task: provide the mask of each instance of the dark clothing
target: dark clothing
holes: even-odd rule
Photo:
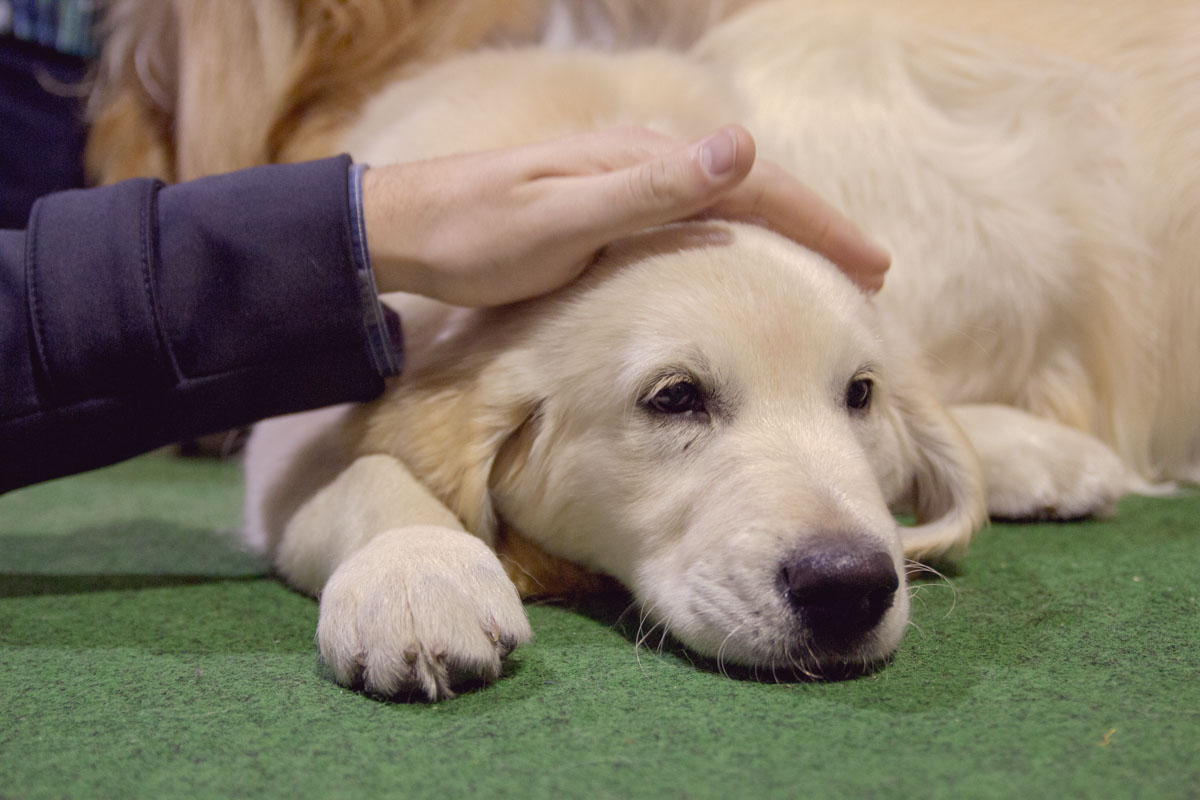
[[[33,202],[44,194],[82,186],[84,181],[82,154],[87,132],[81,95],[87,64],[84,59],[64,54],[10,37],[0,35],[0,230],[25,226]]]
[[[364,316],[363,287],[356,272],[346,156],[304,164],[265,166],[168,187],[149,179],[47,196],[35,204],[26,230],[0,232],[0,491],[104,465],[179,439],[232,428],[261,418],[340,402],[368,400],[382,392],[383,380],[372,361]]]

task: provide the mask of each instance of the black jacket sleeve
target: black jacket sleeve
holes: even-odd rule
[[[361,291],[352,251],[346,156],[303,164],[266,166],[168,187],[149,179],[47,196],[35,204],[26,230],[0,232],[0,491],[104,465],[183,438],[228,429],[269,416],[375,397],[384,385],[370,358]]]

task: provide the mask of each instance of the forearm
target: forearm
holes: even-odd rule
[[[0,401],[0,491],[109,463],[182,438],[245,424],[263,417],[375,396],[383,389],[380,372],[371,359],[364,319],[363,287],[355,269],[346,159],[342,158],[306,164],[260,168],[165,188],[149,180],[51,196],[38,203],[26,232],[0,232],[0,307],[4,386]]]

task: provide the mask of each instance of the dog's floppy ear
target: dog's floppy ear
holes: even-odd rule
[[[900,527],[900,538],[906,557],[918,560],[960,557],[964,553],[973,533],[985,524],[987,516],[981,468],[969,441],[948,412],[927,388],[928,382],[911,375],[903,376],[895,387],[895,411],[907,468],[911,478],[911,505],[918,521],[914,527]]]
[[[419,370],[407,375],[366,409],[358,436],[361,452],[384,452],[399,458],[421,482],[461,520],[465,528],[494,548],[498,523],[492,506],[489,483],[495,462],[504,444],[524,429],[538,407],[538,398],[525,390],[529,383],[520,379],[521,368],[511,363],[520,353],[513,351],[495,358],[479,353],[459,353],[461,359],[448,366],[430,370]]]
[[[576,564],[549,553],[535,540],[526,536],[502,518],[497,526],[495,548],[510,578],[523,597],[558,597],[575,596],[600,591],[610,586],[609,580]],[[540,406],[503,442],[493,464],[489,481],[491,493],[501,496],[516,491],[519,485],[531,482],[540,488],[546,485],[546,475],[536,463],[535,449],[547,445],[542,436],[545,424]]]

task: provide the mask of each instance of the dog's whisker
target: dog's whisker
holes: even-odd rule
[[[930,349],[922,347],[918,349],[923,359],[931,363],[935,363],[941,367],[947,367],[948,365],[945,359],[937,355],[937,353]]]
[[[813,672],[809,670],[799,656],[792,656],[789,660],[793,673],[809,679],[816,679],[817,677]]]
[[[717,666],[723,676],[728,677],[728,673],[724,666],[724,651],[726,646],[730,640],[746,623],[743,623],[736,626],[725,636],[717,650]]]
[[[937,578],[939,582],[923,584],[919,586],[910,584],[910,598],[914,600],[919,599],[919,590],[927,586],[940,586],[951,590],[951,604],[943,618],[947,618],[956,608],[959,595],[958,589],[950,578],[940,571],[929,565],[906,558],[905,563],[906,572],[910,575],[924,573],[931,575]]]
[[[655,613],[653,607],[647,609],[648,600],[643,600],[640,608],[638,629],[635,635],[635,651],[648,642],[653,635],[656,628],[665,623],[665,621],[656,622],[647,629],[645,629],[645,625]]]
[[[645,601],[643,601],[639,609],[638,626],[634,637],[635,651],[636,651],[642,639],[642,632],[648,616],[645,607]]]
[[[817,681],[820,677],[814,670],[809,668],[806,664],[818,664],[819,660],[813,650],[810,642],[804,641],[804,648],[808,657],[804,665],[801,666],[801,670],[806,677]]]
[[[966,330],[971,327],[976,327],[978,330],[989,333],[994,333],[994,331],[977,326],[972,326],[960,325],[960,334],[974,345],[985,356],[989,353],[989,349],[982,343]]]
[[[663,623],[661,622],[655,622],[635,643],[635,650],[646,644],[648,640],[654,633]]]
[[[661,635],[657,651],[657,655],[662,655],[667,642],[670,636],[670,628],[668,624],[664,624]]]
[[[913,559],[904,559],[904,565],[907,575],[926,573],[933,575],[938,578],[947,583],[951,583],[950,579],[943,573],[930,565]]]
[[[644,671],[644,666],[641,660],[641,655],[642,645],[644,644],[645,638],[644,637],[636,640],[634,646],[635,660],[639,667]],[[646,634],[648,637],[653,630],[653,626]]]
[[[643,629],[648,619],[649,615],[646,609],[646,601],[642,600],[639,610],[638,626],[634,638],[634,647],[635,659],[639,667],[644,670],[640,656],[640,650],[642,645],[645,640],[645,636],[649,636],[649,630],[643,637]],[[631,603],[629,609],[635,604]]]
[[[610,626],[610,629],[614,630],[619,628],[628,613],[635,608],[638,604],[636,600],[629,603],[620,613]],[[640,629],[640,623],[639,621],[639,631]]]

